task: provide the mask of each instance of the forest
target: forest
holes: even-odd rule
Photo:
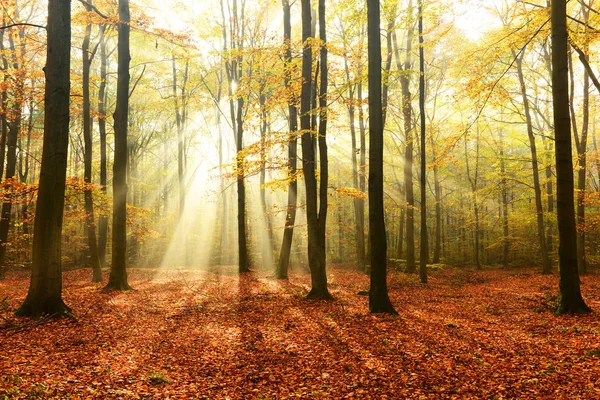
[[[0,0],[0,396],[4,399],[260,399],[311,398],[419,399],[600,398],[600,277],[600,155],[596,133],[596,113],[600,108],[600,0],[199,0]]]

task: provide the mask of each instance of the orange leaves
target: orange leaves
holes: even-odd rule
[[[76,321],[44,319],[34,323],[15,318],[11,312],[25,297],[28,277],[24,271],[10,271],[6,281],[0,281],[0,342],[0,397],[86,398],[191,397],[196,396],[219,399],[296,398],[375,399],[430,398],[598,398],[598,319],[595,315],[556,318],[552,315],[556,292],[556,277],[539,275],[530,270],[487,270],[482,272],[445,266],[432,272],[429,287],[424,287],[409,275],[392,271],[389,283],[393,303],[400,305],[398,317],[368,315],[366,297],[357,294],[369,286],[367,275],[332,265],[331,286],[336,301],[314,302],[303,299],[311,277],[303,271],[293,272],[289,281],[269,280],[267,271],[239,276],[229,267],[215,266],[213,271],[131,269],[129,278],[138,290],[119,294],[102,292],[89,279],[92,272],[84,268],[64,273],[65,302],[74,308]],[[591,299],[600,296],[598,277],[586,276],[584,280]]]

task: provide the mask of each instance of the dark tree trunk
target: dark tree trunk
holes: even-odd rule
[[[421,283],[427,284],[427,265],[429,257],[428,250],[427,222],[426,169],[426,137],[425,104],[425,80],[424,57],[423,18],[422,14],[423,10],[422,5],[422,0],[419,0],[418,13],[419,51],[420,61],[419,98],[420,120],[420,126],[421,130],[420,135],[421,142],[420,179],[421,203],[421,220],[420,243],[420,262],[419,273]]]
[[[129,85],[130,77],[129,73],[130,53],[129,43],[130,31],[129,21],[130,23],[129,0],[119,0],[119,18],[121,22],[118,26],[118,62],[117,101],[114,116],[114,128],[115,144],[113,168],[113,211],[112,262],[109,281],[105,288],[109,290],[128,290],[132,289],[127,280],[127,225],[126,221],[127,191],[128,137]]]
[[[325,254],[321,254],[321,250],[324,250],[325,234],[321,235],[321,227],[325,227],[325,221],[320,221],[319,211],[317,207],[317,196],[316,163],[315,148],[311,131],[311,120],[312,66],[312,50],[309,41],[312,36],[311,24],[312,20],[310,0],[302,0],[302,15],[303,49],[302,72],[303,80],[301,96],[301,128],[303,132],[302,137],[303,168],[306,191],[306,207],[308,231],[308,255],[312,286],[307,298],[328,299],[332,296],[328,293],[325,263]],[[321,183],[326,182],[327,176],[327,171],[322,171],[321,178]],[[325,212],[323,216],[325,219],[327,208],[326,200],[325,204],[321,204],[321,212]],[[320,99],[326,102],[326,85]],[[319,145],[325,144],[324,139],[319,138]],[[326,151],[326,146],[320,152],[321,157]],[[326,52],[325,55],[325,64],[323,68],[326,72]],[[321,123],[325,122],[321,112]],[[319,6],[320,15],[322,5],[320,1]],[[322,23],[324,30],[324,17]],[[321,63],[323,63],[323,52],[322,57]],[[323,133],[319,132],[319,137]]]
[[[380,27],[380,5],[379,0],[368,0],[367,4],[368,12],[368,61],[369,117],[369,183],[368,187],[369,195],[369,213],[370,261],[371,266],[370,277],[369,308],[372,313],[396,313],[389,299],[387,284],[387,245],[384,212],[383,150],[384,150],[381,63],[382,65]]]
[[[566,0],[552,0],[552,84],[555,136],[556,173],[557,177],[557,206],[559,241],[559,265],[560,277],[559,281],[560,297],[557,314],[590,312],[581,295],[579,275],[577,265],[577,244],[575,220],[574,187],[570,119],[569,114],[568,69],[567,44],[568,45]]]
[[[92,28],[91,24],[86,24],[85,33],[82,48],[82,57],[83,63],[82,67],[83,123],[84,149],[84,180],[86,187],[84,194],[86,217],[86,225],[90,262],[93,272],[92,282],[102,282],[102,274],[98,250],[94,212],[92,184],[92,125],[90,101],[90,72],[92,59],[89,52],[90,38]],[[91,12],[91,5],[86,5],[86,11]]]
[[[107,191],[107,169],[106,114],[106,91],[108,74],[107,69],[106,35],[106,25],[103,24],[99,26],[100,36],[100,82],[97,100],[98,104],[98,126],[100,142],[100,183],[102,192],[106,195]],[[98,229],[98,246],[99,260],[102,267],[106,267],[106,252],[108,232],[108,217],[102,213],[99,218]]]
[[[61,241],[69,134],[70,57],[71,35],[70,8],[70,0],[49,0],[47,26],[47,54],[46,65],[44,69],[46,78],[45,97],[45,117],[43,150],[34,231],[31,281],[27,297],[16,313],[22,316],[61,315],[70,311],[62,299]]]
[[[282,0],[284,19],[284,44],[286,48],[285,57],[285,74],[284,83],[286,88],[289,92],[287,96],[289,127],[288,156],[288,166],[289,170],[288,175],[291,179],[288,188],[288,195],[287,212],[281,250],[276,275],[278,279],[288,279],[288,274],[290,257],[296,213],[297,195],[297,180],[295,176],[297,168],[297,131],[298,129],[296,99],[291,89],[292,71],[291,32],[291,13],[289,0]]]

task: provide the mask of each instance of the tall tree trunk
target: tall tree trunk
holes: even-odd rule
[[[441,184],[439,178],[439,167],[435,163],[433,170],[434,179],[435,207],[435,222],[434,245],[433,264],[437,264],[440,263],[441,255],[442,231],[442,211],[441,207],[442,197],[442,191]],[[438,157],[434,154],[433,158]]]
[[[547,204],[547,213],[550,217],[546,222],[546,233],[547,251],[550,256],[553,252],[553,235],[555,234],[554,225],[555,222],[552,214],[554,213],[554,195],[553,182],[554,176],[552,168],[552,155],[549,155],[545,169]],[[553,140],[545,140],[544,146],[547,152],[551,153],[553,149]]]
[[[273,229],[267,203],[267,196],[265,184],[266,180],[267,160],[268,154],[267,144],[268,118],[269,118],[267,110],[266,101],[265,85],[264,82],[261,86],[259,97],[259,103],[261,119],[260,130],[260,137],[261,145],[260,160],[261,164],[259,181],[260,185],[260,200],[264,223],[262,239],[262,263],[263,267],[272,268],[273,264],[274,244]]]
[[[178,172],[178,182],[179,204],[179,218],[181,219],[185,206],[185,195],[184,162],[184,149],[183,126],[182,115],[181,108],[179,104],[179,96],[177,90],[177,72],[175,55],[172,53],[172,91],[174,102],[176,120],[177,138],[177,146],[178,154],[177,158]]]
[[[327,299],[331,298],[327,288],[326,263],[327,263],[326,240],[326,226],[328,211],[328,188],[329,176],[328,153],[326,137],[327,132],[328,112],[328,54],[326,34],[326,15],[325,0],[319,0],[318,15],[319,13],[319,34],[322,45],[320,51],[320,58],[321,68],[319,98],[319,121],[318,140],[320,173],[319,186],[318,236],[317,240],[318,252],[318,259],[311,290],[307,297],[319,299]]]
[[[127,223],[126,219],[127,193],[127,184],[128,144],[127,146],[129,99],[129,83],[130,77],[129,73],[130,53],[129,41],[130,33],[130,23],[129,0],[119,0],[118,48],[117,95],[117,101],[114,116],[114,128],[115,144],[113,168],[113,219],[112,250],[112,262],[109,281],[105,288],[109,290],[131,290],[127,280]]]
[[[476,148],[475,169],[473,177],[471,177],[468,150],[467,140],[465,137],[465,157],[467,177],[471,187],[473,214],[475,219],[474,238],[474,261],[477,269],[481,270],[480,243],[480,228],[479,209],[478,194],[477,192],[478,188],[480,145],[479,129],[477,127],[475,150]]]
[[[579,275],[577,265],[577,251],[574,200],[574,186],[569,108],[568,79],[568,67],[567,46],[568,42],[566,0],[552,0],[552,84],[555,136],[556,173],[557,177],[557,207],[559,238],[559,265],[560,277],[559,281],[560,297],[557,313],[583,313],[591,311],[581,296]]]
[[[278,279],[287,279],[288,275],[289,265],[295,220],[296,216],[297,192],[297,181],[296,177],[297,163],[297,149],[298,113],[296,105],[297,101],[291,89],[292,71],[291,28],[291,13],[289,0],[282,0],[284,20],[284,45],[286,46],[285,59],[285,70],[284,85],[288,91],[287,95],[289,135],[288,148],[288,176],[290,180],[288,187],[288,195],[287,210],[282,245],[276,275]]]
[[[411,25],[408,30],[407,37],[406,57],[403,66],[399,57],[399,52],[395,31],[394,36],[395,57],[398,69],[402,72],[400,79],[402,94],[402,107],[404,123],[405,139],[405,152],[404,175],[407,207],[406,216],[406,260],[407,270],[410,274],[416,272],[414,233],[414,208],[415,204],[414,199],[413,172],[413,151],[414,147],[413,138],[412,113],[412,95],[410,91],[410,79],[412,64],[411,60],[412,52],[412,42],[415,28]],[[413,3],[409,0],[408,9],[409,15],[412,15]]]
[[[312,298],[331,298],[327,288],[327,284],[325,264],[325,254],[321,255],[321,250],[324,246],[324,235],[321,235],[321,226],[326,225],[319,220],[319,211],[317,207],[317,197],[316,164],[315,149],[311,127],[311,119],[312,67],[312,51],[310,41],[312,34],[311,30],[312,21],[310,0],[302,0],[302,28],[303,48],[302,71],[303,79],[301,97],[301,129],[303,133],[301,138],[303,158],[302,162],[306,189],[306,207],[308,231],[308,254],[311,277],[312,287],[307,297]],[[321,183],[326,182],[327,172],[325,170],[325,177],[321,176]],[[327,203],[321,205],[321,211],[326,211]],[[321,157],[326,151],[326,146],[321,152]],[[319,10],[321,15],[321,2],[319,2]],[[321,95],[327,95],[325,90]],[[321,137],[318,144],[322,144]],[[324,18],[321,24],[324,25]]]
[[[384,212],[384,200],[383,157],[384,144],[383,131],[382,83],[381,70],[382,59],[381,55],[380,22],[380,7],[379,0],[368,0],[367,4],[368,12],[368,61],[369,115],[369,213],[370,259],[371,268],[370,277],[369,307],[371,313],[396,313],[389,299],[387,284],[387,245]]]
[[[533,125],[530,108],[522,66],[522,56],[517,56],[513,49],[513,54],[516,60],[516,64],[525,115],[531,154],[534,186],[536,210],[537,224],[538,241],[542,258],[542,269],[543,273],[547,274],[551,273],[551,261],[547,249],[547,245],[545,236],[544,219],[544,212],[542,203],[541,186],[539,176],[539,171],[536,142],[533,130]]]
[[[358,187],[362,194],[366,192],[366,152],[367,148],[366,141],[366,126],[363,108],[363,92],[362,94],[363,83],[359,82],[357,90],[357,99],[359,106],[359,110],[358,114],[359,120],[360,147],[358,175]],[[370,250],[366,249],[365,238],[365,198],[357,198],[355,202],[357,222],[358,239],[358,246],[362,252],[362,256],[363,262],[362,267],[366,273],[366,261],[371,258],[369,254]]]
[[[82,67],[83,109],[84,162],[84,181],[86,185],[84,196],[87,234],[90,262],[93,273],[92,282],[102,282],[102,274],[97,243],[93,201],[92,180],[92,125],[90,101],[90,72],[92,60],[89,50],[91,32],[92,28],[91,24],[87,24],[85,28],[85,33],[82,48],[82,57],[83,63]],[[86,11],[91,12],[91,1],[86,7]]]
[[[590,77],[586,68],[584,69],[583,82],[583,116],[581,130],[581,134],[578,139],[576,135],[576,147],[578,158],[577,181],[577,204],[576,208],[577,236],[577,254],[579,271],[582,275],[587,273],[586,247],[585,243],[586,239],[585,232],[586,228],[585,223],[585,198],[587,170],[587,141],[588,137],[590,109],[589,104]],[[589,11],[585,4],[581,3],[581,11],[583,15],[583,22],[587,24],[589,19]],[[583,50],[586,55],[586,63],[588,60],[589,46],[585,44]],[[587,36],[587,25],[584,32]]]
[[[98,106],[98,125],[100,144],[100,181],[101,189],[106,197],[107,191],[107,159],[106,108],[106,91],[108,75],[107,68],[106,35],[106,25],[102,24],[99,26],[100,68],[100,82],[97,100]],[[99,260],[102,267],[106,267],[106,252],[108,233],[108,217],[103,213],[99,216],[98,231],[98,246]]]
[[[503,233],[503,267],[507,269],[509,262],[509,252],[510,248],[509,231],[508,197],[508,191],[506,171],[506,165],[504,149],[504,138],[502,129],[499,130],[499,152],[500,162],[501,184],[502,219]]]
[[[420,126],[421,130],[420,134],[421,142],[420,179],[421,203],[421,219],[420,242],[420,264],[419,273],[421,283],[427,284],[427,263],[429,258],[428,251],[427,221],[426,170],[426,143],[425,98],[425,79],[424,56],[423,19],[423,11],[422,0],[419,0],[418,7],[418,21],[419,43],[420,67],[419,93]]]
[[[70,57],[71,37],[70,0],[49,0],[48,5],[47,34],[47,58],[44,70],[46,78],[45,97],[45,117],[43,151],[34,230],[32,268],[30,287],[24,302],[16,313],[22,316],[61,315],[71,310],[62,301],[61,234],[62,229],[69,134]]]

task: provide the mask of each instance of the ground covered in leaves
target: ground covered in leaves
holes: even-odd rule
[[[266,273],[255,272],[238,277],[233,267],[219,272],[131,270],[130,281],[135,290],[123,293],[102,291],[100,286],[92,283],[90,270],[77,270],[64,273],[64,300],[74,311],[74,319],[41,319],[37,321],[16,318],[12,314],[25,297],[29,281],[25,272],[12,271],[0,284],[0,399],[23,398],[121,398],[222,399],[351,398],[393,399],[412,398],[528,398],[600,398],[600,277],[584,276],[582,289],[588,303],[597,313],[578,317],[553,315],[557,292],[557,276],[543,276],[532,270],[487,270],[482,272],[448,267],[431,272],[429,286],[419,285],[417,277],[395,272],[390,273],[390,292],[399,316],[368,315],[368,297],[358,294],[368,288],[368,277],[361,273],[334,267],[330,272],[330,288],[335,300],[324,302],[304,300],[310,280],[306,273],[293,274],[289,282],[270,279]]]

